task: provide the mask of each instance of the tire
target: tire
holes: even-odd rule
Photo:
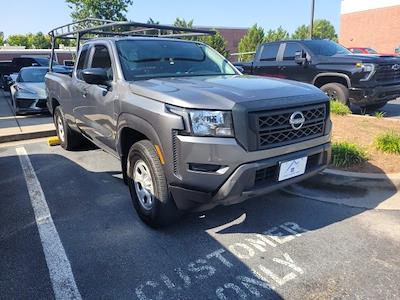
[[[364,107],[367,111],[373,112],[380,109],[380,108],[384,107],[387,103],[388,102],[382,102],[380,103],[379,103],[368,105]]]
[[[348,105],[349,105],[349,92],[347,87],[342,84],[338,83],[329,83],[320,87],[320,88],[323,92],[327,94],[330,99],[330,100],[337,101],[343,104]]]
[[[62,148],[69,151],[77,149],[81,144],[84,138],[81,134],[71,129],[65,120],[62,110],[61,106],[57,106],[54,111],[54,121],[58,138],[60,139],[60,144]]]
[[[142,221],[151,227],[156,228],[168,225],[177,221],[182,213],[177,207],[168,189],[167,181],[162,168],[161,163],[151,142],[147,140],[142,140],[134,144],[130,149],[127,160],[128,184],[132,201],[134,207]]]

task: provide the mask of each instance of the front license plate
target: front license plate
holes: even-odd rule
[[[307,161],[307,157],[304,157],[293,160],[280,163],[278,181],[282,181],[291,178],[301,175],[305,173]]]

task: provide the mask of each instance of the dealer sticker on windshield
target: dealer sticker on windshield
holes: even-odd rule
[[[282,181],[291,178],[301,175],[305,173],[307,161],[307,157],[304,157],[285,162],[281,162],[280,165],[279,172],[278,181]]]

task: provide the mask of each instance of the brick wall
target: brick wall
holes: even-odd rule
[[[341,14],[341,21],[339,38],[339,42],[346,47],[370,47],[382,53],[394,53],[395,48],[400,47],[400,5],[398,6],[394,6],[363,11],[345,14]]]

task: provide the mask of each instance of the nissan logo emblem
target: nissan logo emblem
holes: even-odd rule
[[[290,117],[289,122],[294,130],[298,130],[303,126],[305,122],[305,118],[302,112],[298,111],[297,111],[293,113],[292,114]]]
[[[399,64],[395,64],[390,68],[395,71],[396,71],[400,69],[400,65]]]

